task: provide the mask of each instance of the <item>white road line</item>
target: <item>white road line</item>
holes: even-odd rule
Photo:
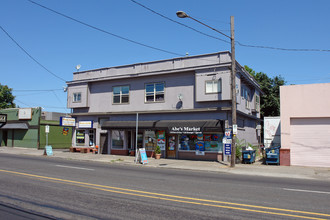
[[[85,168],[79,167],[68,166],[60,165],[55,165],[58,167],[68,168],[75,169],[87,170],[94,171],[94,169]]]
[[[291,191],[304,192],[313,193],[326,194],[330,194],[330,192],[322,191],[316,191],[308,190],[296,189],[282,188],[284,190]]]

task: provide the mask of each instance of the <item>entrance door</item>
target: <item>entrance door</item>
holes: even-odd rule
[[[171,159],[175,159],[176,157],[177,141],[176,135],[169,135],[167,136],[166,147],[166,157]]]
[[[1,146],[7,146],[8,135],[8,131],[6,130],[2,130],[2,141]]]
[[[100,140],[100,153],[103,154],[109,154],[108,149],[108,134],[106,133],[101,133]]]

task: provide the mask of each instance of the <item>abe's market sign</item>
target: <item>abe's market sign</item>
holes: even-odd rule
[[[191,126],[193,127],[189,126],[184,126],[180,127],[182,126],[176,127],[178,126],[174,126],[169,128],[169,133],[174,134],[200,134],[202,133],[202,129],[201,127]]]

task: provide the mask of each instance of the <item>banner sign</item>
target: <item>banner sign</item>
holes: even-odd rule
[[[69,132],[69,128],[64,127],[62,133],[64,136],[67,136]]]
[[[76,125],[76,123],[75,118],[64,117],[60,117],[60,126],[70,126],[75,127]]]

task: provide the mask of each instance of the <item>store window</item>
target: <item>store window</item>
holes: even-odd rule
[[[112,148],[117,149],[122,149],[124,148],[124,144],[125,132],[123,131],[116,130],[112,130],[112,137],[111,135],[112,143]]]
[[[85,143],[85,131],[83,130],[76,130],[76,144],[79,145],[84,145]]]
[[[162,83],[154,83],[146,84],[145,87],[145,101],[148,102],[163,102],[164,100],[164,93],[165,85],[162,81]]]
[[[117,87],[113,87],[113,103],[116,104],[122,104],[129,103],[129,86],[119,86]]]
[[[73,93],[73,102],[81,102],[81,93],[80,92],[78,93]]]
[[[219,80],[210,80],[205,82],[206,93],[208,94],[209,93],[217,93],[221,92],[221,79],[217,79]]]
[[[186,151],[195,151],[197,150],[211,152],[217,152],[222,151],[223,146],[222,141],[223,135],[221,134],[214,133],[210,134],[187,134],[179,135],[179,150]]]
[[[144,143],[145,149],[150,151],[154,150],[157,144],[157,141],[155,131],[152,131],[146,130],[144,134]]]

